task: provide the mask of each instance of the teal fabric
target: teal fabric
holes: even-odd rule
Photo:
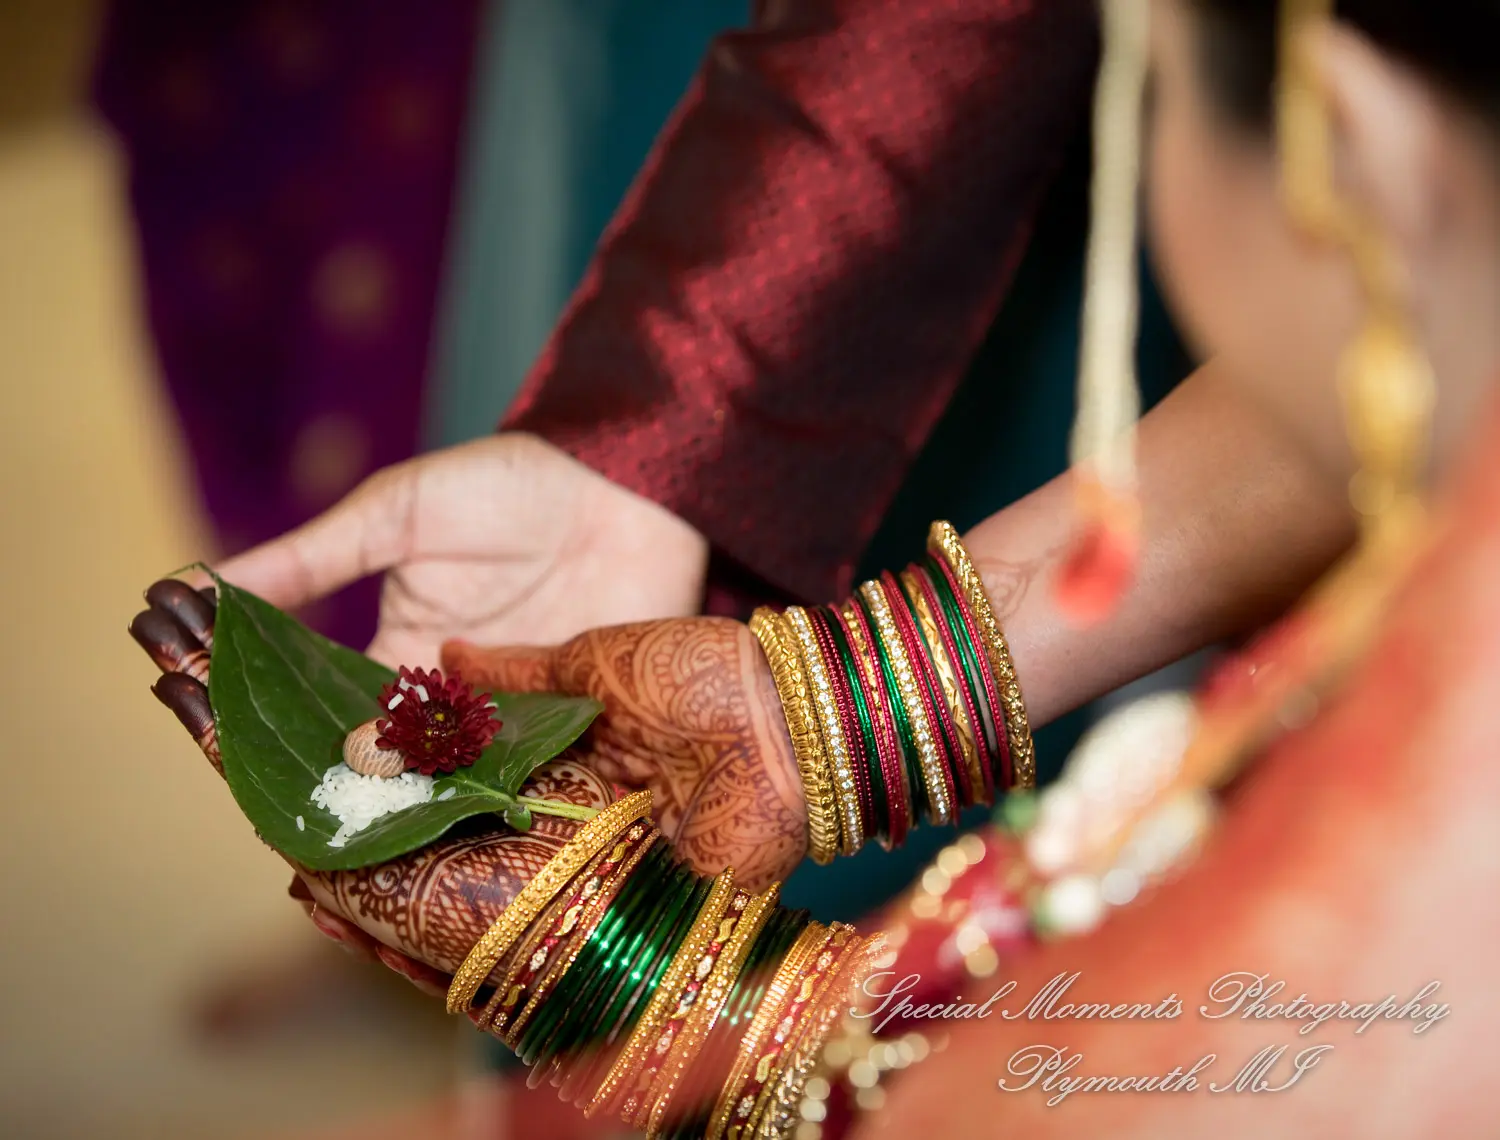
[[[715,32],[745,21],[745,0],[512,0],[492,12],[476,90],[467,169],[455,225],[428,435],[435,446],[483,435],[500,418],[588,262],[588,255]],[[963,530],[1064,471],[1072,412],[1088,211],[1089,139],[1083,132],[1048,200],[1013,289],[957,397],[915,466],[866,557],[866,572],[907,564],[919,551],[930,520],[945,516]],[[924,827],[897,853],[873,848],[824,868],[806,864],[783,886],[783,902],[811,909],[819,918],[857,919],[899,892],[955,831]],[[1190,368],[1144,265],[1140,371],[1147,404],[1163,396]],[[1086,709],[1037,733],[1039,776],[1051,779],[1091,714]],[[973,827],[987,818],[982,808],[963,821]]]
[[[593,248],[674,106],[688,86],[712,35],[748,22],[750,0],[491,0],[479,54],[462,179],[451,234],[424,439],[436,448],[490,433],[513,398],[588,263]]]

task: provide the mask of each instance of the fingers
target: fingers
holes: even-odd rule
[[[301,527],[225,562],[219,569],[223,577],[284,609],[308,603],[363,577],[386,570],[409,554],[414,513],[415,467],[405,464],[378,472],[331,509]]]
[[[172,613],[154,607],[138,614],[129,627],[132,636],[163,672],[185,674],[203,682],[207,682],[209,667],[209,655],[201,642]]]
[[[371,961],[378,961],[405,978],[425,994],[436,997],[445,997],[450,979],[447,975],[381,943],[351,922],[318,903],[305,882],[298,876],[293,878],[287,892],[302,908],[318,931],[356,957]]]
[[[458,673],[468,682],[481,689],[493,692],[544,692],[559,691],[553,665],[555,650],[541,647],[513,647],[483,648],[467,642],[454,640],[443,644],[441,652],[441,664],[445,673]]]
[[[207,688],[203,682],[185,673],[167,672],[151,688],[156,698],[175,714],[216,770],[223,775],[223,765]]]
[[[423,993],[433,997],[445,998],[452,978],[443,973],[389,947],[381,944],[375,944],[375,953],[379,960],[389,968],[404,977]]]
[[[215,610],[211,585],[202,592],[177,579],[163,579],[153,584],[145,593],[145,600],[153,609],[171,614],[202,647],[211,649]]]
[[[222,762],[207,687],[210,659],[207,647],[211,643],[215,609],[211,590],[198,591],[183,582],[169,579],[156,582],[145,592],[150,608],[135,616],[129,631],[164,674],[152,688],[153,694],[175,714],[217,771],[222,774]]]

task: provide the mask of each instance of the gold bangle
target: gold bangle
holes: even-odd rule
[[[694,972],[702,986],[693,1002],[684,1009],[682,1001],[673,1016],[684,1018],[668,1057],[661,1067],[650,1093],[651,1110],[645,1125],[648,1136],[655,1136],[662,1127],[671,1099],[689,1064],[700,1052],[731,991],[754,941],[772,914],[780,886],[774,885],[749,902],[731,928],[728,920],[721,924],[716,941],[722,945],[715,961],[706,954],[698,962]],[[639,1128],[641,1119],[638,1115],[634,1124]]]
[[[1004,713],[1005,727],[1011,752],[1013,783],[1014,788],[1033,788],[1036,776],[1034,747],[1024,701],[1006,640],[984,589],[983,582],[955,529],[946,521],[933,522],[928,539],[928,551],[943,558],[953,572],[978,626],[987,657],[994,672]]]
[[[766,655],[782,705],[803,786],[808,816],[809,854],[816,863],[825,864],[832,861],[840,846],[839,825],[831,773],[828,769],[820,730],[813,715],[807,678],[803,670],[800,655],[794,651],[790,634],[781,615],[763,606],[752,615],[750,627]]]
[[[930,725],[912,666],[899,633],[885,593],[879,582],[869,581],[859,588],[867,603],[875,625],[874,633],[886,647],[896,678],[897,689],[910,721],[918,753],[932,823],[943,826],[955,819],[956,805],[949,803],[946,791],[947,779],[944,760],[937,747],[935,726]],[[913,803],[912,818],[915,823],[916,807]]]
[[[832,990],[852,951],[859,943],[854,927],[841,923],[833,923],[830,928],[830,938],[811,964],[785,1011],[773,1037],[774,1048],[764,1051],[755,1076],[759,1081],[758,1090],[752,1080],[751,1088],[741,1099],[741,1106],[753,1098],[754,1102],[747,1120],[737,1135],[747,1137],[760,1133],[763,1122],[775,1114],[775,1096],[784,1074],[796,1059],[798,1046]]]
[[[573,965],[614,899],[638,864],[652,848],[662,833],[653,827],[635,843],[634,849],[625,855],[625,861],[613,871],[586,902],[576,925],[576,935],[568,944],[563,954],[553,961],[544,974],[532,979],[526,1002],[505,1030],[503,1038],[513,1051],[517,1048],[522,1031]]]
[[[610,1104],[625,1081],[640,1082],[643,1057],[647,1057],[670,1013],[678,1001],[690,975],[732,903],[737,902],[732,868],[728,868],[716,878],[708,896],[643,1012],[584,1112],[585,1117],[591,1117]],[[628,1121],[638,1106],[627,1100],[626,1110],[619,1114]]]
[[[691,1015],[705,995],[705,982],[733,941],[738,946],[737,933],[743,929],[751,929],[763,912],[756,904],[762,900],[740,889],[735,894],[728,908],[722,911],[717,929],[703,946],[701,955],[685,963],[690,969],[670,1014],[666,1018],[645,1062],[636,1076],[635,1089],[627,1098],[620,1118],[633,1127],[652,1133],[655,1129],[647,1123],[666,1107],[661,1098],[674,1092],[680,1072],[673,1072],[671,1064],[691,1024]]]
[[[558,892],[601,850],[628,825],[647,815],[652,807],[651,792],[642,790],[617,801],[586,822],[558,853],[547,862],[533,879],[522,888],[471,950],[455,973],[447,994],[446,1007],[449,1013],[464,1013],[495,966]]]
[[[820,923],[811,922],[802,932],[781,963],[739,1045],[727,1078],[714,1105],[706,1135],[707,1140],[721,1140],[729,1124],[730,1117],[739,1099],[739,1093],[753,1065],[761,1055],[761,1051],[789,996],[796,979],[828,940],[832,931]],[[744,1111],[747,1118],[753,1101]]]
[[[832,971],[824,989],[804,1018],[801,1033],[780,1069],[775,1087],[758,1111],[759,1119],[754,1122],[755,1135],[770,1138],[788,1135],[797,1117],[804,1090],[809,1077],[819,1062],[826,1041],[845,1013],[849,996],[863,985],[885,948],[883,936],[876,935],[868,939],[855,941]]]
[[[853,855],[864,845],[863,824],[858,792],[852,770],[848,743],[844,737],[838,710],[834,704],[825,662],[805,610],[797,605],[785,610],[782,618],[791,631],[810,682],[809,690],[832,773],[834,790],[838,806],[841,835],[840,849],[844,855]]]
[[[984,794],[986,786],[973,727],[970,722],[954,664],[951,660],[926,595],[913,572],[908,570],[899,575],[901,584],[910,601],[923,639],[926,643],[960,747],[961,754],[970,779],[971,794],[975,803],[986,802]]]
[[[474,1025],[482,1031],[498,1032],[503,1029],[523,993],[546,966],[550,951],[544,944],[549,935],[564,936],[577,928],[586,899],[560,892],[544,909],[517,946],[504,975]],[[610,861],[611,852],[607,849],[598,853],[579,873],[578,880],[586,885],[598,879],[598,870]],[[622,854],[629,845],[628,839],[622,839],[613,850]],[[590,895],[599,888],[596,883]]]

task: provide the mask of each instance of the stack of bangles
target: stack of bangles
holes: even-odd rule
[[[549,1082],[588,1115],[607,1114],[654,1137],[736,1140],[838,1140],[860,1112],[881,1107],[884,1077],[944,1048],[943,1036],[930,1034],[924,1011],[974,1009],[953,996],[1050,937],[1083,933],[1175,871],[1204,841],[1215,818],[1208,790],[1191,786],[1136,823],[1127,809],[1174,785],[1178,751],[1112,747],[1105,736],[1074,755],[1062,777],[1037,803],[1023,795],[1006,803],[1006,828],[965,835],[942,851],[909,894],[881,917],[887,935],[862,935],[845,924],[824,925],[777,905],[777,884],[756,895],[735,886],[733,870],[706,879],[679,865],[650,817],[651,793],[630,794],[591,818],[513,899],[457,970],[448,994],[449,1012],[464,1012],[508,1044],[531,1070],[530,1085]],[[757,616],[757,630],[779,676],[801,670],[801,687],[782,690],[799,756],[831,767],[831,842],[842,848],[851,833],[897,839],[919,788],[934,819],[951,819],[956,809],[1033,771],[1024,715],[1000,634],[953,528],[934,526],[930,558],[897,579],[868,584],[844,607]],[[1196,716],[1191,698],[1170,694],[1117,714],[1124,740],[1138,741],[1143,715],[1156,729]],[[1079,823],[1090,835],[1111,818],[1127,838],[1104,867],[1072,870]],[[839,785],[840,761],[857,756],[865,765],[864,779]],[[896,789],[886,801],[857,793],[866,786]],[[958,723],[972,725],[973,754],[965,751]],[[944,686],[939,646],[954,684]],[[838,746],[858,734],[859,748]]]
[[[994,804],[997,790],[1028,789],[1035,785],[1035,759],[1025,708],[1006,641],[976,571],[953,526],[938,521],[929,533],[927,557],[900,573],[865,582],[844,605],[757,610],[750,623],[772,669],[790,733],[808,807],[809,855],[820,864],[857,851],[871,838],[890,849],[901,844],[921,812],[932,824],[953,824],[968,806]]]
[[[777,905],[777,885],[755,895],[736,887],[732,869],[707,879],[677,864],[665,839],[650,821],[651,794],[643,791],[621,799],[587,822],[514,898],[457,970],[448,993],[449,1012],[465,1012],[508,1044],[529,1068],[533,1088],[547,1080],[589,1115],[605,1113],[662,1138],[781,1136],[785,1105],[801,1103],[803,1086],[824,1045],[882,949],[878,938],[861,937],[847,924],[823,925]]]
[[[586,823],[515,897],[461,964],[448,993],[448,1006],[504,1040],[529,1068],[532,1088],[547,1081],[590,1116],[605,1114],[656,1137],[779,1138],[809,1127],[830,1086],[827,1048],[846,1039],[849,1012],[871,972],[889,965],[884,939],[777,906],[778,884],[756,895],[735,886],[733,869],[709,879],[680,866],[650,817],[649,791],[622,798]],[[953,823],[967,806],[993,803],[997,790],[1033,787],[1035,764],[1026,714],[1006,644],[974,567],[951,525],[937,522],[929,535],[929,556],[902,573],[867,582],[845,605],[757,611],[751,624],[775,676],[808,798],[810,854],[821,863],[856,850],[870,837],[897,846],[922,812],[933,823]]]

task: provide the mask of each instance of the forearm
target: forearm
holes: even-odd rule
[[[1041,199],[1086,111],[1097,51],[1093,5],[1076,0],[1030,5],[967,0],[937,6],[806,0],[797,5],[759,4],[752,27],[720,36],[602,242],[589,272],[506,419],[508,426],[541,436],[621,486],[661,504],[705,535],[717,552],[783,595],[813,599],[848,590],[856,561],[958,384],[1004,296]]]
[[[1201,369],[1141,422],[1139,448],[1144,527],[1141,564],[1135,584],[1106,623],[1086,628],[1070,626],[1051,601],[1051,590],[1075,524],[1072,479],[1066,474],[978,525],[964,538],[1008,639],[1032,724],[1040,724],[1201,647],[1256,627],[1290,603],[1353,539],[1353,523],[1342,488],[1315,469],[1296,447],[1210,365]]]

